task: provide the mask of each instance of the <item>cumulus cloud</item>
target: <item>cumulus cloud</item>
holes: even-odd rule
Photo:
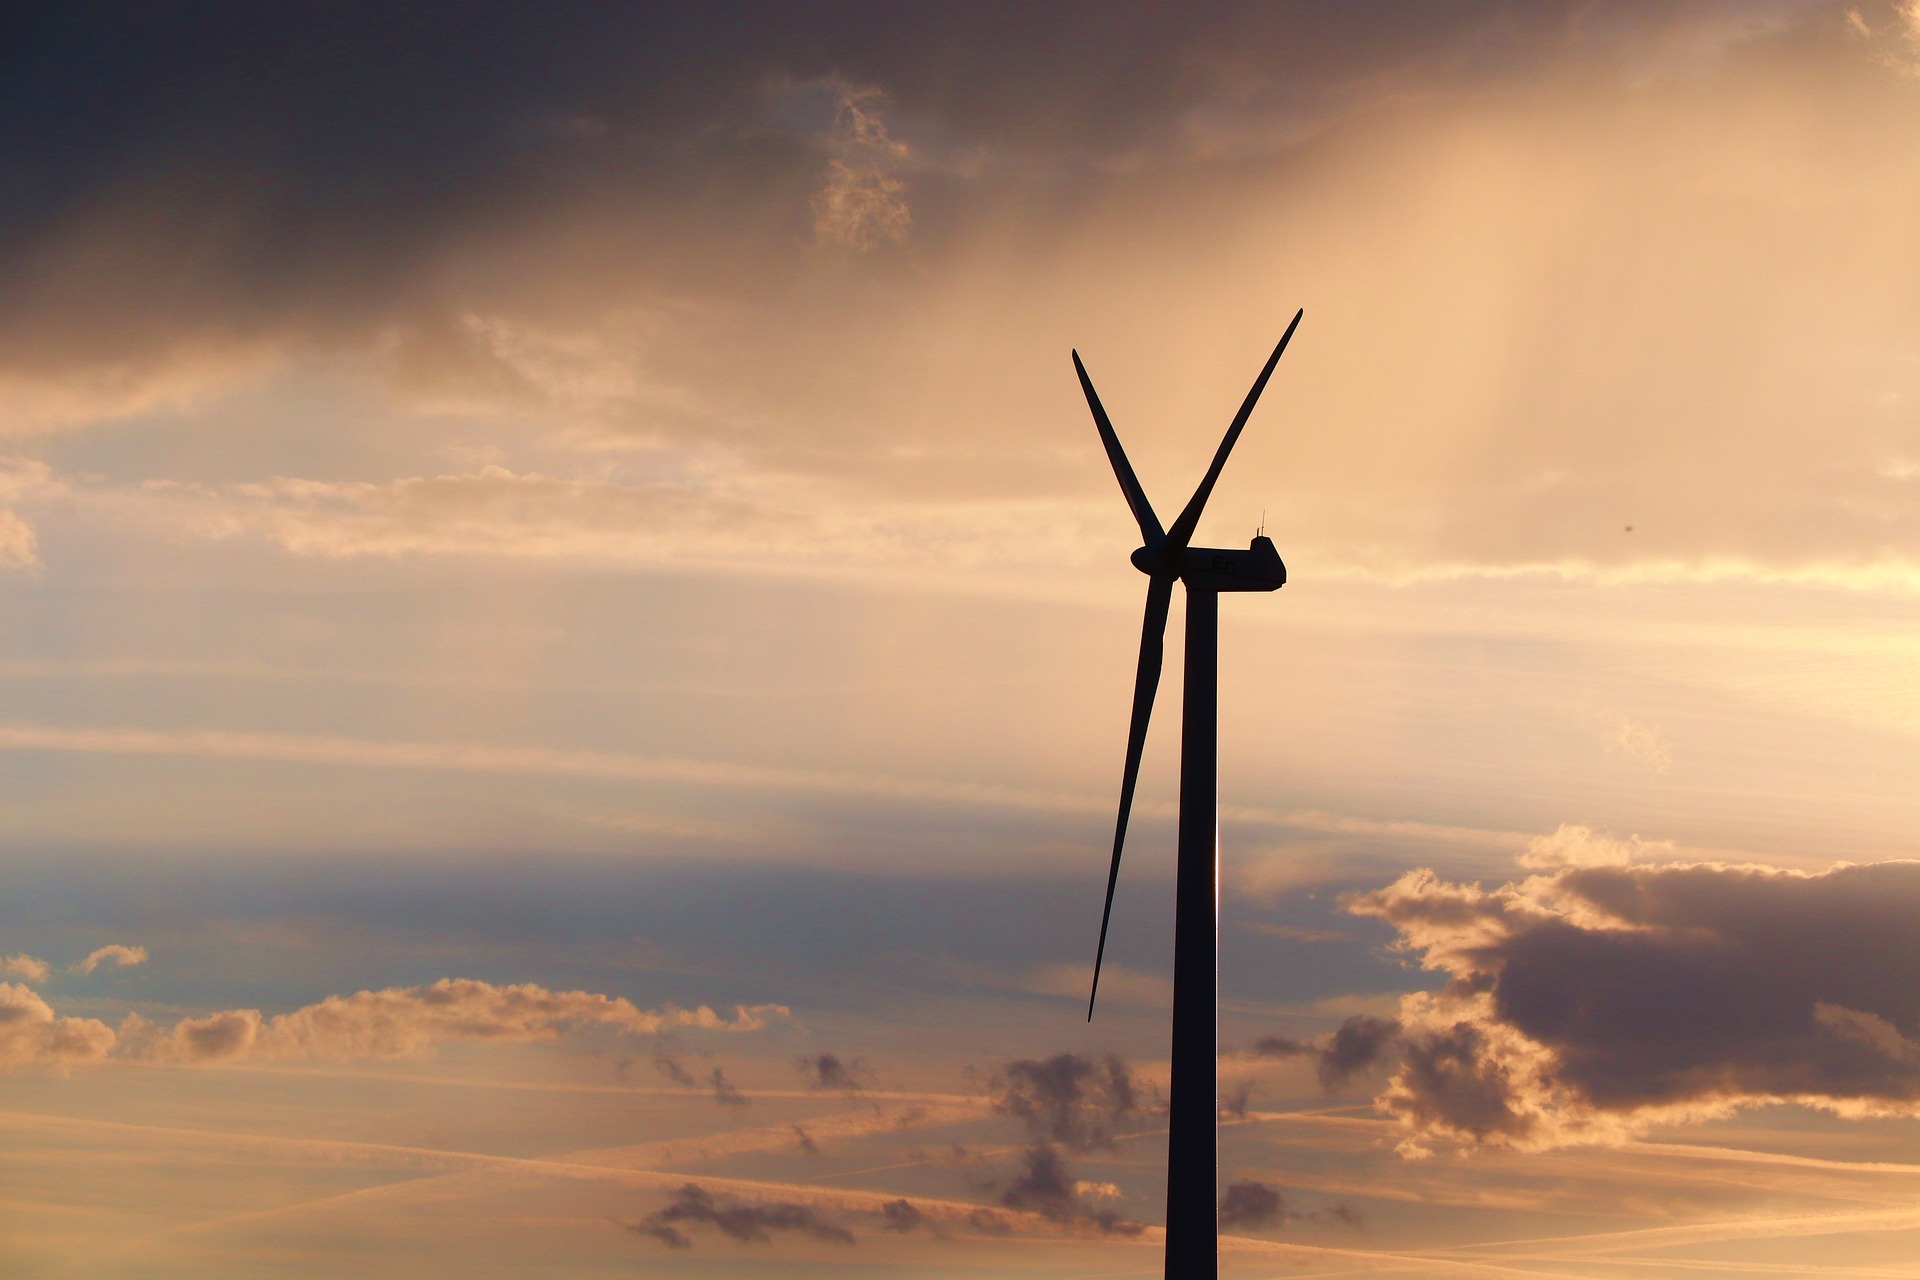
[[[25,954],[16,954],[0,960],[0,972],[33,983],[44,983],[50,975],[51,968],[47,961]]]
[[[683,1227],[708,1226],[738,1243],[770,1243],[773,1232],[790,1232],[837,1244],[852,1245],[856,1241],[851,1232],[821,1215],[813,1207],[793,1202],[744,1200],[734,1197],[717,1197],[696,1183],[683,1184],[665,1207],[638,1223],[626,1224],[635,1233],[652,1237],[671,1248],[690,1249],[692,1242]]]
[[[96,1019],[57,1016],[44,999],[28,988],[12,982],[0,982],[0,1066],[46,1065],[63,1066],[102,1061],[117,1043],[114,1030]]]
[[[599,1027],[624,1034],[649,1035],[679,1028],[740,1033],[761,1029],[772,1019],[790,1016],[784,1005],[740,1006],[729,1019],[704,1006],[689,1011],[669,1005],[656,1010],[642,1010],[626,999],[582,991],[552,991],[535,984],[496,985],[472,979],[443,979],[425,986],[367,991],[335,997],[269,1018],[254,1009],[227,1010],[184,1020],[152,1037],[146,1053],[158,1059],[204,1063],[250,1058],[318,1058],[397,1057],[423,1053],[442,1042],[464,1040],[522,1041],[552,1038],[567,1030]],[[712,1082],[718,1092],[725,1078]]]
[[[100,965],[110,961],[120,967],[133,967],[144,963],[150,958],[145,947],[120,944],[109,944],[94,950],[83,959],[71,966],[74,971],[89,975]]]
[[[1576,860],[1496,888],[1448,882],[1423,869],[1349,901],[1351,911],[1384,919],[1400,933],[1397,945],[1449,979],[1443,990],[1403,997],[1397,1047],[1402,1063],[1377,1101],[1410,1127],[1409,1154],[1430,1150],[1434,1142],[1538,1148],[1621,1138],[1656,1124],[1723,1116],[1741,1107],[1791,1101],[1848,1116],[1920,1113],[1920,939],[1910,925],[1920,905],[1920,861],[1841,865],[1819,874],[1703,861],[1642,865]]]

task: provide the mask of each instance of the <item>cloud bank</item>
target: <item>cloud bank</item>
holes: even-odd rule
[[[611,480],[530,457],[444,475],[326,471],[227,485],[173,519],[245,533],[304,555],[555,554],[648,561],[708,542],[676,533],[685,522],[776,531],[837,484],[878,532],[909,527],[914,503],[949,503],[931,558],[960,563],[990,551],[966,530],[1018,523],[960,518],[968,500],[1036,499],[1070,526],[1083,499],[1112,502],[1062,358],[1082,341],[1144,470],[1171,460],[1195,406],[1237,395],[1266,340],[1220,298],[1285,293],[1313,313],[1285,373],[1287,412],[1331,428],[1253,449],[1239,475],[1277,471],[1276,532],[1333,572],[1389,579],[1538,571],[1609,581],[1733,577],[1915,588],[1914,445],[1900,415],[1920,389],[1907,358],[1916,328],[1900,281],[1912,274],[1919,83],[1881,64],[1842,5],[1617,4],[1603,22],[1570,0],[1529,6],[1228,6],[1218,12],[1114,5],[1095,43],[1069,11],[1006,9],[986,23],[948,7],[825,23],[767,8],[746,24],[554,5],[447,26],[297,4],[212,23],[176,12],[129,34],[51,16],[8,51],[37,73],[6,79],[0,170],[21,175],[0,258],[12,286],[0,308],[0,432],[24,433],[215,400],[318,362],[345,369],[405,421],[460,410],[572,448],[666,450],[676,464]],[[804,530],[877,560],[913,542],[827,525]],[[0,516],[0,564],[37,562],[31,523]],[[1618,748],[1657,770],[1667,751],[1658,735],[1623,725]],[[1866,28],[1903,44],[1911,24],[1875,10]],[[416,69],[430,61],[446,78],[423,100]],[[1726,473],[1715,503],[1699,502],[1701,475]],[[1164,332],[1189,334],[1169,361]]]
[[[1408,1125],[1410,1154],[1444,1144],[1539,1148],[1623,1139],[1653,1125],[1720,1117],[1747,1106],[1794,1102],[1846,1116],[1920,1115],[1920,934],[1911,925],[1920,906],[1920,861],[1887,861],[1812,873],[1716,863],[1566,865],[1490,889],[1446,881],[1423,869],[1349,901],[1349,910],[1391,923],[1401,948],[1449,979],[1441,991],[1404,996],[1396,1046],[1402,1062],[1377,1102]]]

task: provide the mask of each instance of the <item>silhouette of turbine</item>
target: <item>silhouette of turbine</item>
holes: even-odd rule
[[[1118,873],[1145,738],[1162,669],[1164,636],[1174,581],[1185,583],[1187,599],[1178,842],[1165,1269],[1166,1280],[1216,1280],[1218,1247],[1216,1135],[1216,983],[1218,882],[1217,767],[1218,725],[1218,593],[1225,591],[1274,591],[1286,583],[1286,569],[1271,540],[1259,533],[1245,551],[1190,547],[1189,543],[1221,470],[1302,317],[1298,311],[1241,405],[1198,488],[1169,529],[1163,530],[1136,477],[1077,351],[1072,358],[1105,449],[1144,540],[1130,560],[1149,580],[1117,823],[1088,1009],[1091,1022]]]

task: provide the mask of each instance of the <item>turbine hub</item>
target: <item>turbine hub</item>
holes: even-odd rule
[[[1160,558],[1152,548],[1143,545],[1131,553],[1130,560],[1134,567],[1144,574],[1151,576],[1157,567]]]

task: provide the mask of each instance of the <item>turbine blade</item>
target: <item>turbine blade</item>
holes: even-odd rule
[[[1146,605],[1118,817],[1089,1002],[1088,1022],[1092,1017],[1119,868],[1133,797],[1150,717],[1162,670],[1164,636],[1174,579],[1171,575],[1157,574],[1151,578]]]
[[[1214,485],[1269,378],[1287,346],[1304,313],[1303,309],[1297,312],[1253,386],[1227,432],[1206,475],[1166,535],[1173,550],[1182,550],[1189,544]]]
[[[1139,526],[1144,544],[1155,547],[1164,540],[1165,534],[1127,458],[1076,349],[1073,353],[1074,365],[1103,443],[1126,500]]]

